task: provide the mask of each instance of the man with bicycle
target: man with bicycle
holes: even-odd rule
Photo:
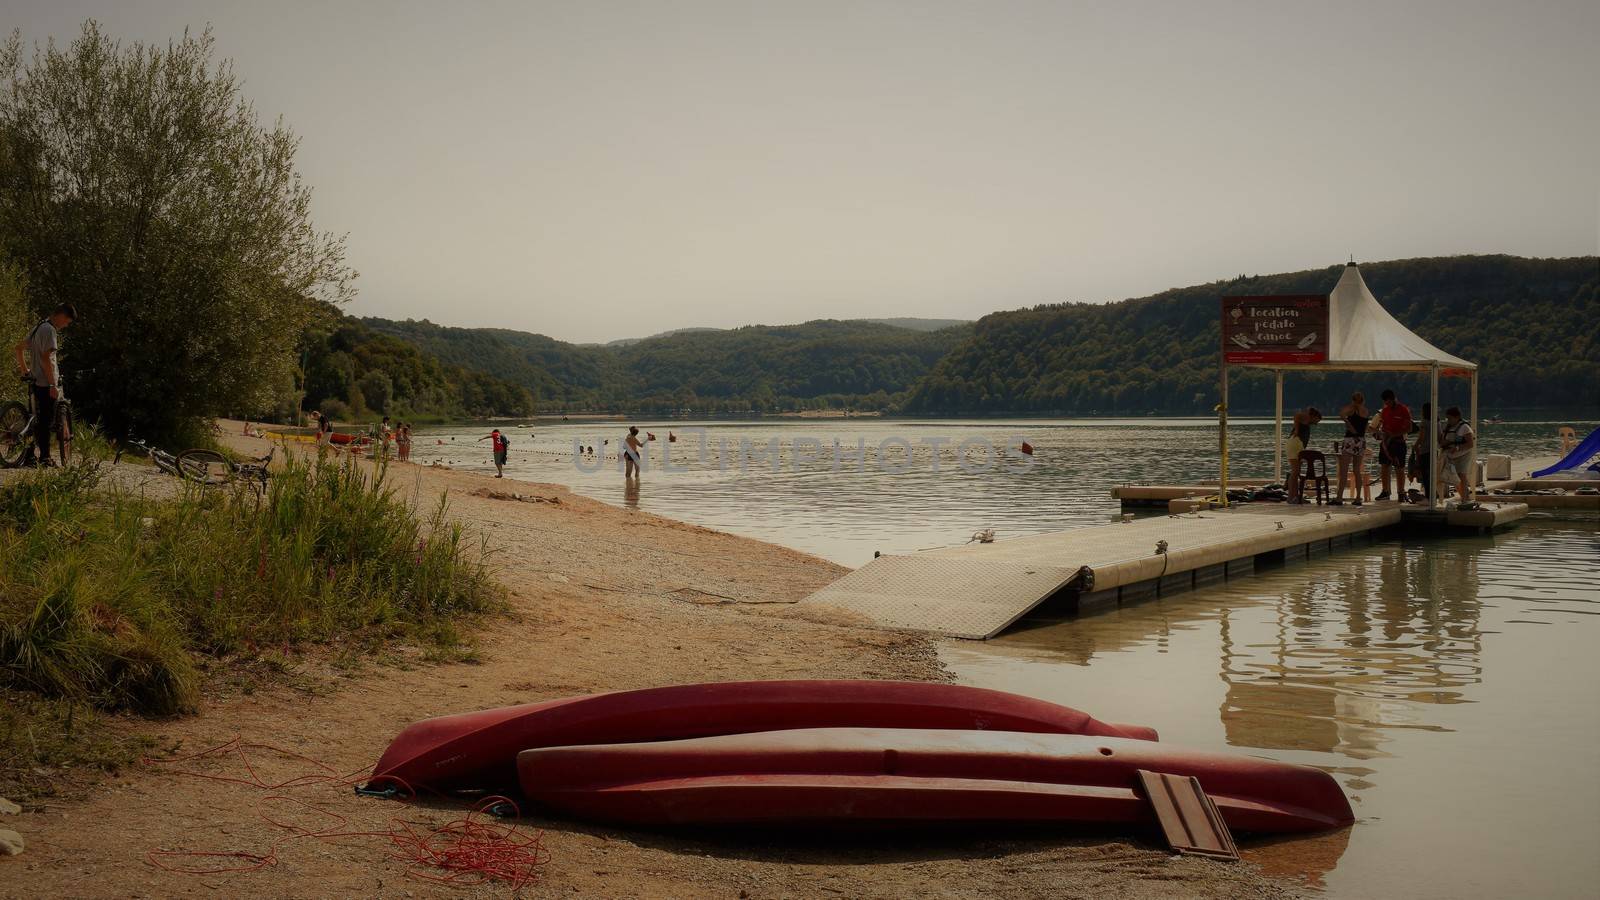
[[[59,368],[57,364],[58,332],[74,322],[78,315],[72,303],[64,303],[34,327],[27,337],[14,346],[14,358],[18,372],[25,378],[31,377],[31,386],[36,413],[34,422],[38,465],[51,466],[50,443],[56,416],[57,402],[61,397]]]

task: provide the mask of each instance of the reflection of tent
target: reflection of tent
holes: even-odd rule
[[[1430,405],[1436,423],[1443,418],[1438,401],[1438,379],[1440,375],[1467,377],[1471,379],[1471,401],[1467,420],[1475,434],[1479,433],[1477,407],[1478,384],[1476,364],[1440,350],[1399,323],[1382,306],[1367,287],[1356,265],[1347,265],[1329,297],[1328,322],[1328,351],[1325,363],[1251,363],[1234,366],[1273,369],[1276,376],[1276,474],[1281,477],[1283,470],[1283,372],[1288,371],[1391,371],[1430,372]],[[1229,365],[1224,354],[1222,366],[1222,426],[1225,432]],[[1437,461],[1437,428],[1429,439]],[[1437,479],[1430,479],[1430,495],[1437,494]],[[1226,462],[1224,458],[1222,489],[1226,496]],[[1436,496],[1430,496],[1430,503],[1436,504]]]

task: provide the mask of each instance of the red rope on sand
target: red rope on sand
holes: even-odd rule
[[[499,879],[516,890],[532,882],[549,859],[541,832],[522,832],[516,824],[481,820],[487,809],[508,804],[519,818],[520,810],[512,799],[498,796],[483,798],[463,817],[423,831],[414,823],[392,818],[386,831],[348,830],[348,817],[288,794],[272,793],[258,800],[257,815],[269,825],[286,832],[263,853],[228,851],[150,850],[146,860],[157,869],[180,874],[203,875],[252,872],[276,864],[281,846],[299,839],[328,840],[367,837],[388,839],[393,857],[408,863],[407,875],[441,884],[472,885]],[[342,776],[322,761],[269,744],[244,742],[238,738],[186,756],[167,758],[142,757],[142,764],[159,767],[211,758],[235,756],[248,777],[214,774],[170,767],[174,774],[271,791],[318,785],[348,787],[360,781],[362,770]],[[268,784],[257,771],[248,750],[262,750],[311,765],[322,771]],[[288,804],[321,816],[328,823],[319,829],[283,820],[265,809],[271,803]],[[377,779],[394,784],[405,800],[415,799],[416,791],[400,779],[388,777]],[[236,860],[234,865],[215,865],[212,860]]]

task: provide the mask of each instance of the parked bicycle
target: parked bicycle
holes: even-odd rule
[[[33,392],[30,388],[26,391],[27,403],[9,401],[0,406],[0,467],[11,468],[36,462],[37,447],[34,432],[38,417],[33,398]],[[59,444],[57,457],[62,465],[69,464],[73,431],[73,413],[71,405],[63,391],[56,404],[55,420],[51,427],[52,438]],[[31,386],[32,378],[25,375],[20,377],[24,384]]]
[[[220,452],[204,448],[192,448],[175,455],[140,440],[131,440],[129,445],[148,457],[159,470],[195,483],[208,486],[224,485],[243,481],[256,490],[265,490],[269,475],[268,468],[277,448],[271,449],[266,455],[243,463],[236,463]],[[114,457],[114,463],[119,461],[124,448],[119,447]]]

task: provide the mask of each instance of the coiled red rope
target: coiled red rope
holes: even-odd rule
[[[406,863],[408,876],[436,883],[466,885],[502,880],[515,891],[533,882],[549,858],[542,832],[520,830],[516,824],[485,817],[488,810],[506,805],[520,818],[520,809],[511,798],[496,796],[482,798],[462,817],[435,827],[391,818],[385,830],[352,830],[347,816],[287,793],[271,793],[258,800],[256,814],[266,823],[284,833],[263,852],[152,849],[146,855],[150,865],[168,872],[195,875],[253,872],[277,864],[281,847],[297,840],[327,841],[351,838],[381,838],[390,842],[390,856]],[[349,788],[359,782],[365,769],[345,775],[309,756],[269,744],[246,742],[237,737],[217,746],[181,757],[141,758],[144,765],[165,769],[173,774],[275,792],[316,786]],[[274,783],[261,777],[250,752],[265,752],[312,766],[316,770]],[[235,757],[244,774],[219,774],[178,767],[184,763]],[[399,779],[387,778],[402,799],[415,799],[416,791]],[[295,821],[294,813],[309,814],[310,822]]]

